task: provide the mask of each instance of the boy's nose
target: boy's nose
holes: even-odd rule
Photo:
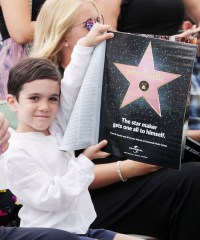
[[[40,104],[39,109],[43,111],[48,111],[49,109],[49,103],[46,101],[42,101]]]

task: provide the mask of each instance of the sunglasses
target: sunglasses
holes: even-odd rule
[[[90,31],[96,22],[97,23],[104,24],[104,22],[103,15],[98,16],[96,19],[94,19],[90,18],[86,20],[87,21],[81,23],[74,26],[73,27],[73,28],[81,25],[84,24],[88,31]]]

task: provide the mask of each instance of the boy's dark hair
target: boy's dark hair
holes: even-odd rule
[[[10,94],[11,94],[16,97],[17,101],[18,100],[20,92],[22,89],[24,84],[35,80],[42,79],[49,79],[60,82],[61,78],[61,75],[57,67],[52,61],[48,59],[38,58],[26,58],[24,59],[19,61],[16,65],[12,67],[9,73],[7,87],[9,95]]]

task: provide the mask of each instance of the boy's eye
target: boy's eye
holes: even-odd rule
[[[40,98],[36,96],[33,96],[29,98],[32,99],[30,100],[36,101]]]
[[[55,102],[59,101],[59,99],[55,97],[51,97],[50,100],[51,101]]]

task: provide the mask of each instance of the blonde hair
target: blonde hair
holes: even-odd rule
[[[99,12],[96,4],[94,0],[46,0],[41,9],[36,22],[34,38],[32,49],[30,55],[31,57],[42,58],[47,58],[51,60],[56,64],[59,65],[61,61],[59,54],[62,47],[62,44],[66,35],[67,35],[70,30],[75,19],[78,15],[79,8],[82,3],[87,2],[92,4],[98,12]]]

